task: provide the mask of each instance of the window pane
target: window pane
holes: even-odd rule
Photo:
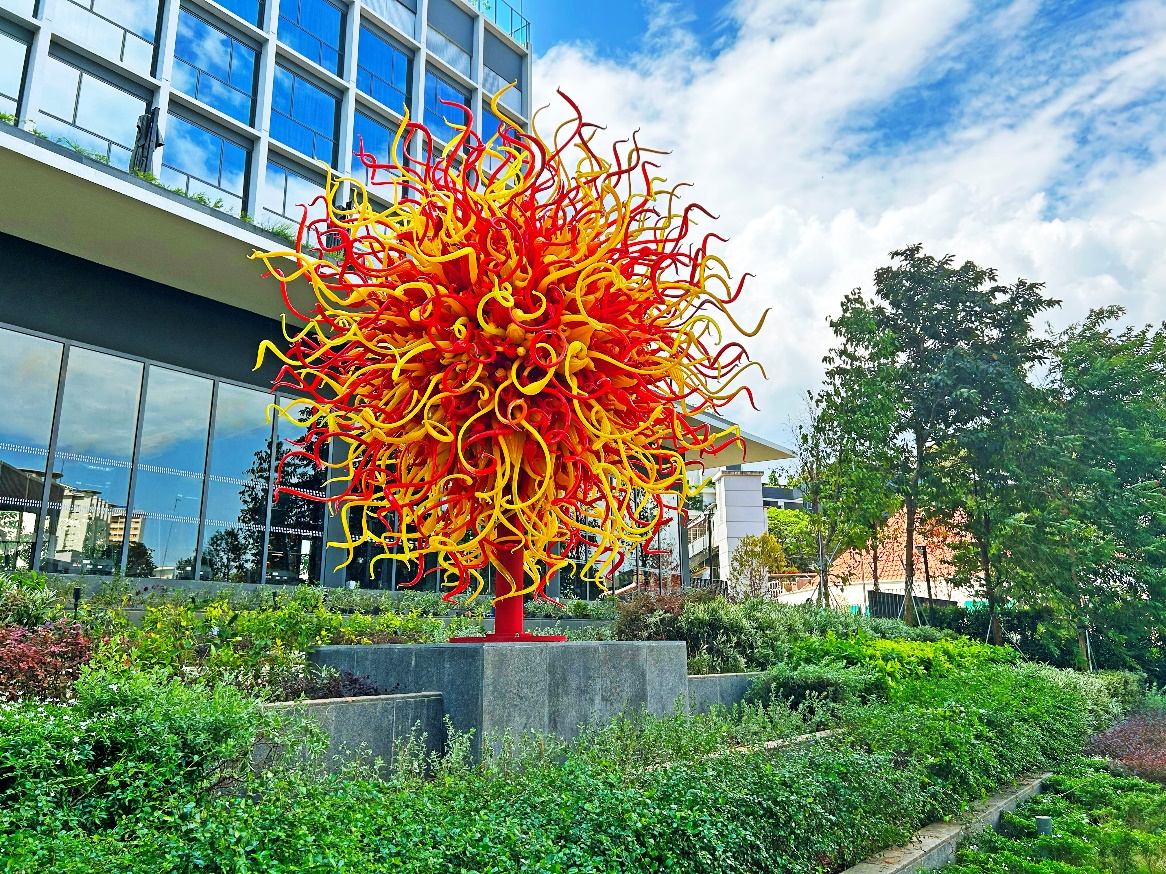
[[[154,0],[93,0],[91,9],[97,14],[117,24],[149,42],[154,42],[158,16],[158,3]]]
[[[0,367],[8,378],[5,390],[4,414],[0,419],[0,565],[6,570],[30,568],[44,481],[48,448],[62,349],[61,344],[6,330],[0,329]],[[54,486],[51,498],[59,502],[62,496],[62,488]]]
[[[217,0],[220,5],[252,24],[261,25],[262,3],[257,0]]]
[[[338,99],[286,69],[278,66],[275,75],[270,132],[273,138],[309,156],[332,164],[335,159],[335,134],[338,109]]]
[[[286,0],[280,4],[280,17],[278,27],[279,40],[301,54],[333,73],[339,73],[344,22],[344,12],[324,0]]]
[[[99,79],[83,74],[81,82],[75,122],[77,126],[128,148],[132,149],[135,140],[137,120],[146,110],[146,102]]]
[[[148,75],[151,71],[158,16],[158,4],[149,0],[62,0],[57,5],[53,26],[59,32],[103,57],[120,62],[137,72]]]
[[[408,85],[411,61],[410,57],[369,29],[362,27],[360,33],[357,79],[358,89],[403,115],[408,103]]]
[[[127,168],[135,137],[138,117],[146,111],[145,101],[85,72],[49,56],[42,110],[46,114],[38,125],[40,130],[55,140],[77,145],[106,157],[110,163],[123,169]]]
[[[64,121],[71,122],[74,116],[81,72],[50,57],[47,63],[49,75],[45,76],[42,85],[42,110]]]
[[[119,561],[121,542],[120,531],[110,526],[115,512],[120,509],[123,529],[142,372],[142,364],[74,346],[70,351],[53,469],[54,485],[46,519],[46,538],[40,569],[56,573],[111,574]]]
[[[148,380],[134,495],[127,576],[173,579],[192,579],[201,502],[212,385],[210,380],[151,366]]]
[[[254,50],[185,10],[180,10],[175,50],[175,88],[203,102],[244,123],[250,123],[256,64],[256,55]]]
[[[237,216],[242,210],[246,171],[249,152],[235,143],[177,116],[169,116],[163,155],[163,182],[169,186],[182,188],[188,196],[202,196],[212,204]]]
[[[0,30],[0,113],[15,116],[17,109],[27,56],[27,44]]]
[[[465,111],[457,107],[468,107],[470,101],[468,95],[445,80],[430,73],[426,77],[425,108],[425,124],[434,136],[448,144],[458,133],[449,122],[464,124],[467,118]],[[450,106],[440,101],[445,101],[454,105]]]
[[[199,578],[235,582],[259,582],[262,546],[265,521],[272,426],[267,417],[267,407],[272,398],[263,393],[220,383],[218,394],[214,432],[212,441],[202,563]]]
[[[273,162],[268,162],[264,190],[264,209],[269,215],[269,220],[273,219],[278,222],[286,222],[298,228],[303,216],[303,206],[309,206],[309,220],[326,216],[326,208],[322,202],[314,203],[316,199],[324,194],[323,186]]]
[[[389,163],[389,154],[396,132],[396,127],[391,128],[357,111],[354,117],[353,143],[354,155],[359,154],[362,144],[365,153],[371,155],[380,163]],[[374,184],[371,177],[373,172],[365,167],[359,158],[354,157],[352,170],[353,176],[368,185],[386,183],[391,179],[393,175],[380,171]],[[400,142],[397,153],[392,158],[394,163],[400,163],[402,158]],[[391,189],[387,187],[380,190],[383,196],[392,201]]]
[[[324,503],[288,494],[279,494],[272,502],[267,563],[267,583],[318,582],[322,577]],[[296,449],[288,443],[303,434],[303,428],[280,416],[277,421],[277,443],[282,466],[277,486],[322,497],[326,473],[309,459],[288,455]],[[306,412],[296,408],[292,414],[306,416]],[[292,399],[280,397],[279,404],[284,405]]]

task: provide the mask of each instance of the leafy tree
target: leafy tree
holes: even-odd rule
[[[838,555],[846,550],[860,546],[865,540],[865,515],[857,509],[881,502],[886,488],[879,473],[868,466],[867,461],[875,449],[865,429],[852,429],[853,420],[837,416],[838,406],[829,386],[816,396],[808,395],[807,419],[797,427],[797,484],[802,490],[804,504],[808,509],[815,550],[811,566],[819,575],[817,599],[821,605],[829,604],[829,571]]]
[[[765,586],[771,574],[783,572],[787,564],[781,544],[771,535],[767,533],[760,535],[746,535],[739,540],[730,557],[730,570],[728,581],[730,592],[737,596],[759,597],[764,594]]]
[[[1097,658],[1110,666],[1134,666],[1157,671],[1166,669],[1166,432],[1166,326],[1116,329],[1110,324],[1125,313],[1120,307],[1095,310],[1083,321],[1057,336],[1043,406],[1032,418],[1035,429],[1019,466],[1026,505],[1009,532],[1008,565],[1023,588],[1017,596],[1027,603],[1051,603],[1076,623],[1096,631]]]
[[[787,570],[797,571],[816,567],[817,555],[816,535],[810,514],[803,510],[791,509],[767,508],[768,533],[774,537],[781,546],[787,561]]]
[[[1007,403],[1003,398],[1015,387],[1015,376],[1040,358],[1040,346],[1032,340],[1031,323],[1036,314],[1056,304],[1041,295],[1041,286],[1019,279],[1013,286],[996,285],[997,273],[968,261],[957,267],[951,254],[938,259],[925,254],[918,244],[891,253],[893,265],[876,270],[874,297],[867,301],[858,289],[845,297],[840,317],[830,323],[842,344],[832,352],[836,382],[845,389],[844,422],[862,413],[854,403],[862,379],[872,380],[883,403],[893,411],[887,460],[896,459],[896,488],[906,512],[905,585],[904,620],[914,625],[915,534],[920,512],[935,481],[943,448],[990,418],[987,413]],[[870,527],[872,504],[859,513]]]

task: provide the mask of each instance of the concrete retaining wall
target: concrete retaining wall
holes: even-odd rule
[[[882,851],[875,856],[846,870],[841,874],[915,874],[919,871],[940,868],[952,860],[961,841],[968,836],[998,825],[1001,813],[1014,811],[1018,805],[1040,792],[1043,780],[1050,776],[1046,774],[1004,790],[973,806],[960,821],[933,823],[916,833],[908,844]]]
[[[715,704],[729,708],[741,703],[754,679],[759,676],[759,672],[703,675],[688,675],[688,705],[690,713],[697,714],[708,712]]]
[[[425,736],[426,751],[443,751],[445,742],[444,713],[442,695],[436,692],[313,700],[267,705],[273,709],[302,708],[318,721],[328,734],[330,741],[327,753],[330,769],[335,770],[343,763],[362,758],[368,761],[379,757],[387,764],[391,763],[398,740],[405,740],[414,729]]]
[[[657,642],[591,641],[586,642],[328,646],[318,648],[310,656],[314,662],[368,677],[380,688],[391,693],[439,691],[454,729],[474,732],[472,747],[477,755],[483,736],[520,735],[532,731],[574,738],[583,724],[607,722],[622,713],[643,710],[659,715],[671,712],[679,701],[683,707],[688,695],[685,643],[678,641]]]

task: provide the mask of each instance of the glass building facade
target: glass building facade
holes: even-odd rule
[[[406,115],[427,124],[441,142],[455,134],[446,119],[461,123],[463,114],[441,104],[441,99],[463,103],[473,112],[478,129],[494,95],[514,83],[501,99],[510,124],[528,128],[529,27],[518,0],[374,0],[359,4],[325,0],[55,0],[51,19],[45,17],[45,0],[0,0],[0,123],[15,124],[123,170],[129,169],[139,115],[158,107],[163,144],[152,157],[150,171],[168,186],[235,216],[300,221],[302,201],[287,202],[290,180],[323,178],[323,164],[342,175],[367,176],[356,155],[361,135],[384,153],[382,130],[394,131]]]
[[[0,420],[0,569],[33,569],[60,574],[110,575],[118,568],[129,577],[246,582],[318,582],[324,578],[324,504],[272,491],[276,467],[283,461],[282,484],[322,496],[323,472],[289,455],[298,425],[272,414],[272,404],[288,402],[258,389],[12,328],[0,326],[0,364],[15,375],[8,414]]]

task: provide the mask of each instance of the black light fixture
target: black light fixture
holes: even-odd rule
[[[80,604],[82,596],[82,588],[76,585],[73,589],[73,609],[74,619],[77,619]]]

